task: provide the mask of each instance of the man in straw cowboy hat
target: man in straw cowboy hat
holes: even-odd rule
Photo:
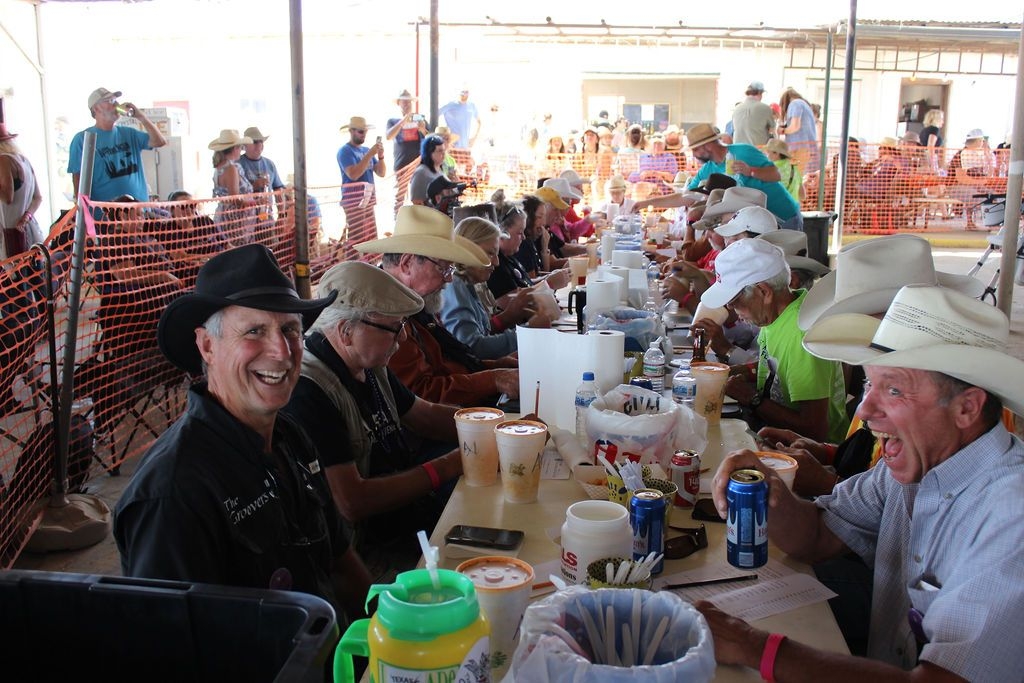
[[[386,121],[385,138],[393,143],[393,168],[396,180],[395,214],[404,202],[414,168],[406,168],[420,157],[422,141],[429,133],[425,116],[415,112],[414,103],[419,100],[404,88],[396,100],[401,116],[391,118]]]
[[[354,116],[339,129],[349,132],[350,140],[339,148],[336,157],[342,178],[342,205],[346,214],[347,237],[346,253],[350,255],[352,246],[377,236],[377,228],[374,209],[376,202],[374,176],[384,177],[386,171],[383,144],[379,136],[372,147],[364,146],[368,131],[373,127],[362,116]]]
[[[750,450],[733,453],[724,460],[713,480],[714,499],[720,514],[728,512],[725,491],[730,474],[738,468],[758,468],[767,476],[772,520],[768,537],[783,551],[811,563],[853,551],[873,567],[874,592],[867,654],[870,659],[813,650],[780,634],[768,634],[705,603],[698,603],[714,634],[718,662],[758,667],[767,680],[796,681],[849,680],[1018,681],[1024,668],[1024,650],[1008,645],[1024,611],[1024,539],[1019,522],[1024,515],[1024,445],[1004,428],[999,419],[1004,406],[1017,413],[1024,411],[1024,362],[1005,353],[1010,323],[1000,310],[945,287],[909,285],[899,291],[882,320],[861,314],[839,314],[817,321],[803,342],[816,355],[864,365],[870,385],[857,412],[882,442],[883,460],[878,466],[838,485],[834,493],[811,501],[796,498]]]
[[[743,239],[728,246],[719,254],[715,262],[716,282],[701,295],[701,303],[710,308],[728,307],[736,312],[740,319],[759,327],[758,342],[760,353],[755,379],[741,373],[730,376],[725,392],[748,409],[751,415],[765,424],[790,429],[818,439],[842,440],[849,423],[845,410],[846,389],[840,363],[817,359],[801,347],[803,332],[797,327],[797,316],[808,292],[790,289],[790,272],[781,248],[760,239]]]
[[[114,532],[125,575],[250,587],[295,590],[316,594],[331,603],[339,615],[360,616],[369,584],[368,572],[349,544],[313,445],[306,434],[291,420],[279,414],[299,379],[303,331],[336,296],[303,301],[266,246],[251,244],[217,254],[199,270],[194,291],[172,300],[161,316],[156,339],[164,355],[181,370],[206,377],[189,390],[187,411],[153,443],[115,508]]]
[[[252,126],[244,130],[243,137],[250,139],[251,143],[245,144],[244,153],[237,161],[256,192],[261,192],[284,189],[285,185],[278,173],[276,166],[273,161],[263,155],[265,141],[269,139],[269,135],[264,134],[258,127]]]
[[[91,200],[112,202],[116,197],[127,194],[144,201],[150,196],[143,169],[141,150],[159,148],[166,144],[166,139],[143,111],[131,103],[118,104],[118,98],[122,95],[121,91],[112,92],[104,88],[98,88],[89,95],[88,102],[89,111],[96,122],[93,126],[77,133],[71,141],[67,171],[73,176],[73,190],[76,198],[79,190],[79,181],[83,164],[84,132],[92,132],[96,135],[95,158],[92,173],[92,188],[86,188]],[[122,115],[134,118],[143,126],[145,133],[128,126],[114,126]]]
[[[696,159],[702,162],[700,169],[691,180],[688,189],[694,189],[713,173],[723,173],[732,176],[740,186],[760,190],[767,195],[767,209],[775,214],[783,229],[802,229],[803,221],[799,206],[782,185],[779,171],[763,152],[749,144],[723,144],[721,136],[709,123],[699,123],[690,128],[686,134],[691,151]]]
[[[422,310],[422,298],[382,269],[363,262],[351,261],[333,266],[317,284],[320,297],[337,296],[313,324],[306,339],[302,363],[302,375],[285,411],[308,433],[320,455],[335,502],[344,517],[356,527],[355,547],[370,569],[375,582],[393,578],[395,573],[413,568],[421,553],[415,531],[435,525],[447,498],[439,492],[443,484],[461,476],[462,468],[458,447],[435,458],[426,457],[423,442],[457,444],[453,407],[429,402],[414,395],[387,367],[388,361],[408,334],[408,318]]]
[[[470,241],[455,235],[452,220],[442,213],[426,206],[407,205],[400,208],[393,236],[360,244],[356,247],[361,253],[382,253],[382,268],[425,300],[424,310],[410,317],[406,331],[408,335],[388,362],[388,366],[405,386],[427,401],[468,406],[493,404],[502,392],[513,398],[518,397],[518,364],[511,358],[488,361],[478,359],[467,347],[452,336],[438,320],[441,304],[441,290],[452,279],[456,263],[474,266],[487,266],[491,262],[482,250]]]

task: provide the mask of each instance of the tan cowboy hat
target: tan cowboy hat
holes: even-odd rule
[[[689,147],[693,149],[709,142],[720,139],[721,135],[716,131],[714,127],[706,123],[701,123],[693,126],[686,133],[687,142]]]
[[[899,142],[896,138],[887,136],[882,138],[879,144],[879,148],[891,148],[895,149],[899,146]]]
[[[865,314],[841,314],[819,320],[805,334],[803,345],[813,355],[830,360],[837,360],[856,365],[895,367],[939,372],[994,393],[1013,413],[1024,414],[1024,361],[1004,353],[1009,337],[1009,319],[997,308],[946,287],[909,285],[898,290],[882,321]]]
[[[355,129],[366,130],[374,128],[373,124],[368,124],[365,118],[361,116],[352,116],[347,124],[342,125],[338,130],[342,131],[355,128]]]
[[[407,205],[400,208],[396,220],[394,232],[390,237],[368,241],[355,246],[356,250],[362,253],[380,253],[413,254],[426,257],[435,258],[471,266],[490,266],[490,258],[476,245],[464,238],[454,235],[454,224],[447,215],[433,208],[417,205]]]
[[[250,144],[254,141],[250,137],[242,136],[234,129],[222,129],[219,136],[208,144],[209,149],[215,151],[224,151],[243,144]]]
[[[415,101],[419,99],[412,95],[407,89],[403,89],[399,95],[396,99],[398,101],[406,100],[411,101]]]
[[[765,144],[765,152],[774,152],[786,158],[790,158],[790,151],[786,142],[778,138],[772,138]]]
[[[258,127],[253,126],[246,129],[243,134],[246,137],[251,138],[252,142],[264,141],[269,139],[269,135],[263,134]]]
[[[690,179],[689,175],[684,171],[679,171],[675,176],[672,183],[672,186],[676,191],[681,193],[685,191],[687,185]]]
[[[446,126],[437,126],[432,134],[443,138],[447,138],[447,142],[453,144],[460,139],[459,135]]]
[[[552,205],[561,210],[565,210],[569,208],[569,206],[562,198],[557,190],[549,186],[545,186],[540,188],[534,193],[537,198],[544,202]]]
[[[935,271],[930,242],[916,235],[903,234],[880,237],[848,245],[837,254],[835,269],[816,283],[806,296],[798,316],[798,326],[805,330],[822,317],[843,313],[877,314],[886,310],[901,287],[911,284],[937,285],[953,289],[971,297],[980,296],[984,289],[984,283],[972,277]]]
[[[746,206],[755,206],[766,207],[766,193],[753,188],[737,186],[724,189],[722,201],[715,205],[707,208],[703,216],[706,219],[728,213],[733,213]]]
[[[823,276],[831,272],[829,268],[815,259],[806,256],[808,249],[808,239],[806,234],[802,231],[786,229],[781,229],[763,233],[759,238],[774,244],[782,249],[786,256],[787,262],[792,270],[800,270],[809,272],[818,277]]]
[[[624,177],[621,175],[614,175],[609,179],[608,184],[608,190],[617,189],[625,190],[627,186]]]
[[[699,219],[693,222],[693,227],[697,230],[708,230],[710,226],[709,222],[705,221],[705,215],[709,209],[722,202],[726,189],[713,189],[707,196],[703,206],[704,211]],[[694,204],[695,208],[698,205]]]

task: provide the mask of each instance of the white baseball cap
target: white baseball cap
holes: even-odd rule
[[[724,237],[731,237],[746,232],[751,232],[760,235],[779,229],[776,217],[765,208],[758,206],[749,206],[739,210],[729,222],[715,228],[715,232]]]
[[[784,272],[788,274],[789,270],[784,253],[779,247],[760,239],[746,239],[735,242],[722,251],[715,260],[716,282],[701,295],[701,303],[706,306],[716,308],[725,306],[747,286],[756,284],[773,278]]]

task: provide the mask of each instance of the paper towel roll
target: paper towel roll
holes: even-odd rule
[[[606,391],[621,383],[625,336],[619,331],[604,331],[582,335],[561,333],[555,330],[520,327],[517,331],[519,362],[520,407],[523,414],[535,411],[548,423],[569,431],[575,431],[575,391],[585,371],[594,371],[596,381],[602,392]],[[534,404],[535,388],[539,380],[541,385],[539,412]]]
[[[628,300],[629,288],[630,269],[622,266],[608,265],[599,266],[599,271],[603,271],[606,275],[619,278],[618,289],[618,300],[621,304]]]
[[[616,241],[614,232],[608,231],[601,235],[601,262],[605,264],[611,264],[612,260],[612,255],[615,249]]]
[[[618,306],[621,286],[621,278],[612,274],[598,272],[587,276],[587,306],[588,312],[609,310]]]
[[[644,256],[642,252],[634,251],[614,250],[612,254],[612,265],[627,268],[644,268]]]

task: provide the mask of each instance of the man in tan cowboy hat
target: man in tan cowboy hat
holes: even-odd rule
[[[376,202],[374,176],[383,177],[386,172],[383,144],[379,135],[371,148],[364,145],[368,130],[373,128],[362,116],[353,116],[340,130],[349,132],[350,140],[338,150],[337,161],[342,177],[342,203],[346,217],[346,252],[348,256],[352,246],[377,236],[377,228],[374,209]]]
[[[746,99],[737,105],[733,112],[732,120],[733,128],[733,141],[758,147],[764,146],[768,142],[775,125],[775,118],[769,105],[762,102],[764,90],[764,84],[759,81],[752,81],[745,91]]]
[[[779,181],[781,177],[778,170],[765,154],[752,145],[739,143],[723,144],[720,134],[709,123],[699,123],[690,128],[686,134],[691,152],[702,164],[697,174],[691,179],[688,189],[695,189],[714,172],[731,175],[740,186],[763,191],[767,198],[766,208],[779,218],[780,227],[787,229],[802,229],[803,220],[799,205],[789,194]]]
[[[454,225],[448,216],[430,207],[409,205],[400,208],[393,236],[364,243],[356,247],[361,253],[382,253],[382,268],[424,299],[424,310],[410,317],[406,331],[408,335],[388,362],[388,367],[406,387],[427,401],[468,406],[493,404],[502,392],[514,398],[518,396],[518,363],[510,358],[491,361],[480,360],[446,330],[437,317],[441,307],[441,290],[452,278],[456,263],[475,266],[489,266],[490,260],[482,250],[470,241],[454,234]]]
[[[1005,353],[1010,323],[1000,310],[944,287],[909,285],[898,292],[883,319],[857,314],[840,314],[818,321],[803,340],[813,354],[865,366],[869,385],[857,412],[882,442],[882,462],[871,470],[838,484],[834,493],[809,501],[797,498],[751,451],[738,451],[725,458],[713,480],[713,496],[720,515],[727,515],[725,490],[731,473],[740,468],[757,468],[767,476],[772,517],[768,538],[784,552],[811,563],[853,551],[874,569],[867,659],[815,650],[778,634],[768,634],[705,603],[698,603],[715,636],[717,661],[759,668],[764,678],[785,681],[852,680],[1006,681],[1019,679],[1024,667],[1024,649],[1006,646],[1024,611],[1024,584],[1019,577],[1024,561],[1024,533],[1019,522],[1024,514],[1024,446],[1000,422],[1003,405],[1019,415],[1024,411],[1024,362]]]
[[[422,298],[383,270],[363,262],[349,261],[330,268],[317,285],[320,297],[337,296],[312,325],[304,344],[302,375],[285,411],[301,425],[317,447],[335,501],[343,516],[359,530],[355,535],[358,552],[371,569],[375,583],[392,579],[394,574],[414,567],[420,554],[415,531],[435,525],[446,499],[438,490],[462,473],[454,417],[455,407],[428,402],[414,395],[386,366],[391,357],[408,335],[408,318],[422,310]],[[426,458],[424,439],[453,445],[442,456]]]
[[[253,142],[245,145],[245,151],[238,161],[255,192],[260,192],[283,189],[285,186],[280,177],[273,161],[263,156],[264,142],[270,138],[255,125],[244,130],[243,137],[248,138]]]
[[[416,113],[414,104],[418,99],[407,90],[403,90],[396,100],[401,116],[388,119],[386,123],[385,139],[393,142],[393,167],[396,179],[395,214],[404,202],[407,194],[410,181],[414,168],[408,167],[420,158],[422,140],[429,134],[426,119],[423,115]]]
[[[729,307],[743,320],[759,327],[758,342],[761,351],[755,378],[740,374],[730,376],[725,392],[748,409],[752,417],[767,425],[789,429],[819,440],[827,438],[834,442],[843,440],[849,424],[845,409],[846,388],[840,364],[814,358],[801,347],[803,332],[797,327],[797,317],[807,292],[790,290],[790,272],[781,248],[760,239],[743,239],[726,247],[715,259],[716,282],[700,295],[701,304],[711,308]]]
[[[303,331],[336,296],[303,301],[266,246],[252,244],[216,254],[199,269],[195,290],[170,302],[161,317],[156,339],[164,356],[183,371],[206,378],[189,390],[187,411],[153,443],[115,508],[114,533],[126,576],[302,591],[327,599],[339,615],[362,616],[370,576],[349,543],[314,447],[303,430],[278,412],[287,404],[300,374]]]
[[[166,139],[143,111],[131,103],[118,104],[118,98],[123,94],[119,91],[112,92],[104,88],[98,88],[89,95],[88,104],[89,110],[95,121],[94,125],[76,134],[71,143],[67,170],[73,177],[74,193],[77,198],[83,159],[84,132],[92,132],[96,135],[95,158],[92,175],[92,187],[86,189],[91,200],[112,201],[117,197],[126,194],[144,200],[150,196],[143,169],[141,150],[158,148],[166,145]],[[116,121],[123,115],[135,118],[143,127],[145,132],[139,131],[129,126],[115,126]]]

